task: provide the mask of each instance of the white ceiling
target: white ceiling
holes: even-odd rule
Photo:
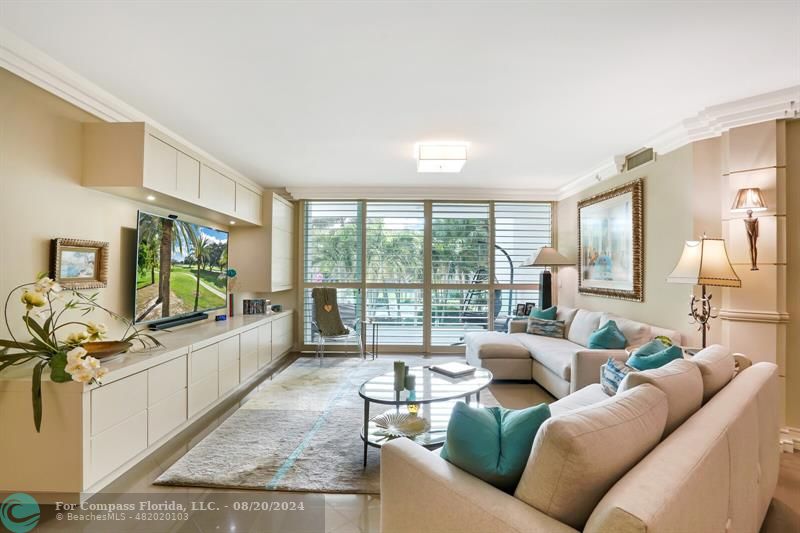
[[[800,2],[504,2],[146,2],[0,1],[0,24],[60,62],[264,186],[465,187],[553,189],[574,179],[610,156],[638,148],[651,137],[708,106],[800,84]],[[462,174],[417,174],[413,155],[414,143],[429,140],[462,140],[470,142],[469,160]]]

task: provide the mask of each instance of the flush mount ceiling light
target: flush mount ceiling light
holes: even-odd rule
[[[417,168],[418,173],[457,173],[461,171],[467,159],[467,143],[421,143],[416,146]]]

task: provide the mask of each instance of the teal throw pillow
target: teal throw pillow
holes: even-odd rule
[[[632,352],[634,354],[640,356],[647,356],[655,354],[664,350],[670,346],[664,344],[660,339],[654,339],[649,342],[641,346]]]
[[[593,349],[624,349],[627,343],[625,336],[619,329],[615,321],[609,320],[604,326],[595,331],[589,336],[588,343],[588,348]]]
[[[557,306],[553,306],[547,309],[541,310],[534,307],[531,311],[529,317],[541,319],[546,320],[555,320],[557,315]]]
[[[448,426],[445,444],[439,456],[465,471],[508,493],[513,493],[520,479],[528,460],[535,436],[539,428],[550,416],[549,405],[543,404],[520,410],[511,410],[500,407],[478,408],[471,407],[462,402],[457,402],[453,409]]]
[[[565,321],[539,319],[534,317],[529,317],[526,331],[530,334],[558,338],[564,338],[565,328]]]
[[[680,347],[673,345],[659,352],[649,355],[641,355],[637,352],[630,356],[626,362],[627,365],[639,370],[647,370],[659,368],[674,360],[683,358],[683,353]]]

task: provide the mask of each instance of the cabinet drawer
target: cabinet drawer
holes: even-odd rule
[[[91,464],[92,480],[97,481],[121,466],[147,448],[147,411],[145,410],[130,417],[121,423],[91,438]]]
[[[187,356],[182,356],[173,360],[148,370],[148,406],[151,406],[172,395],[178,391],[185,388],[187,384]]]
[[[91,391],[91,435],[97,435],[137,413],[147,408],[147,389],[148,381],[146,372],[141,372],[98,388]]]
[[[190,417],[195,415],[214,402],[218,397],[218,372],[214,370],[214,373],[194,383],[190,383],[188,387],[188,413]]]
[[[205,165],[201,165],[200,174],[200,202],[205,206],[217,211],[232,214],[235,212],[235,196],[236,198],[235,182],[229,178],[213,169]]]
[[[273,323],[273,336],[286,338],[292,336],[292,315],[287,315],[276,319]]]
[[[218,371],[218,360],[219,344],[214,344],[197,350],[193,350],[190,355],[189,364],[189,382],[194,383]]]
[[[258,362],[258,352],[254,352],[242,356],[240,360],[240,383],[251,377],[257,370],[259,365]]]
[[[240,370],[238,364],[236,364],[220,370],[219,377],[219,396],[221,397],[236,387],[239,383],[239,374]]]
[[[257,353],[258,347],[258,328],[254,328],[240,334],[240,354],[243,358],[245,355]]]
[[[239,345],[240,339],[238,334],[234,336],[224,340],[219,343],[219,368],[221,369],[226,368],[238,363],[239,355]]]
[[[154,405],[148,407],[148,446],[152,445],[184,422],[187,418],[187,389],[183,388]]]

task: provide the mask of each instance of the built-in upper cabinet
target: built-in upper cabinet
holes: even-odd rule
[[[233,227],[229,244],[229,264],[237,270],[237,290],[257,292],[276,292],[292,289],[294,285],[296,240],[295,235],[296,216],[294,202],[276,193],[264,196],[262,219],[266,223],[261,228]]]
[[[84,145],[84,159],[83,184],[140,201],[152,202],[161,207],[228,224],[231,219],[257,225],[262,223],[262,197],[260,189],[246,180],[217,167],[211,162],[144,123],[85,123],[83,127]]]

